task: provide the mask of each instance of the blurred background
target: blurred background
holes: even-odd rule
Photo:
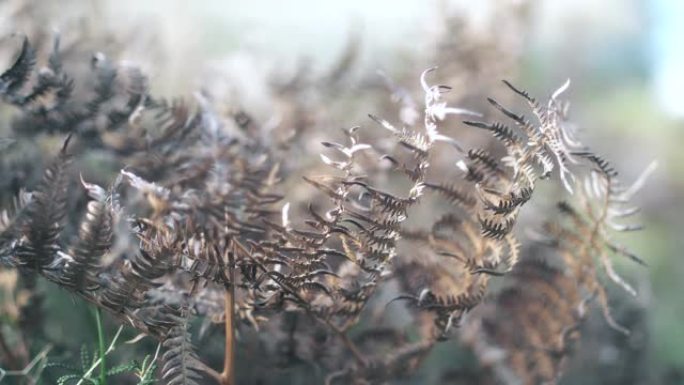
[[[262,123],[290,121],[319,127],[312,143],[344,127],[368,123],[366,114],[383,110],[391,101],[378,70],[413,92],[420,101],[418,77],[423,69],[436,65],[439,82],[455,87],[451,100],[464,107],[479,110],[485,97],[508,95],[499,80],[508,79],[543,98],[570,77],[571,117],[593,148],[611,160],[626,181],[631,181],[654,159],[660,165],[639,198],[645,230],[623,240],[649,263],[648,269],[627,263],[619,267],[640,292],[636,299],[620,293],[612,303],[621,320],[635,332],[628,338],[589,332],[580,358],[575,360],[564,384],[684,384],[684,278],[684,136],[684,3],[680,0],[537,0],[470,1],[384,0],[373,1],[255,0],[250,1],[106,0],[52,2],[7,0],[0,2],[0,37],[20,32],[48,47],[54,30],[61,33],[65,48],[73,45],[76,59],[87,63],[92,52],[102,52],[112,58],[140,66],[149,77],[152,93],[168,97],[204,95],[220,101],[222,107],[243,109]],[[53,338],[78,347],[81,341],[72,339],[87,322],[75,319],[52,327]],[[459,360],[447,348],[429,362],[438,365]],[[64,298],[50,302],[57,311],[67,312],[73,304],[65,293]],[[459,125],[454,125],[448,133],[459,136]],[[421,378],[431,378],[429,364]],[[598,316],[596,329],[606,327]],[[591,350],[592,342],[601,349]]]

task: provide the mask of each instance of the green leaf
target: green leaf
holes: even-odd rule
[[[62,376],[58,378],[57,383],[59,385],[65,385],[70,381],[74,380],[72,381],[78,380],[81,378],[81,374],[68,374]]]
[[[87,371],[91,364],[90,361],[91,361],[89,353],[87,346],[83,345],[81,348],[80,358],[81,362],[81,371],[83,372]]]
[[[110,368],[109,369],[106,374],[108,378],[109,377],[113,376],[127,372],[134,372],[138,367],[136,362],[133,361],[128,363],[124,364],[117,365]]]
[[[45,368],[48,369],[52,369],[54,368],[66,370],[70,372],[76,372],[76,373],[80,371],[79,368],[64,363],[54,362],[50,362],[46,364]]]

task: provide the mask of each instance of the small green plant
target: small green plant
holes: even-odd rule
[[[109,345],[105,347],[104,338],[98,341],[98,348],[95,353],[91,356],[87,346],[82,346],[80,354],[80,368],[58,363],[52,363],[48,364],[48,368],[57,368],[69,371],[70,373],[60,376],[57,381],[59,385],[75,384],[107,385],[107,379],[121,374],[134,371],[137,365],[133,362],[106,368],[106,356],[114,351],[123,327],[120,327]],[[98,316],[98,329],[101,329],[100,321]]]
[[[80,363],[80,368],[61,363],[49,362],[45,368],[55,370],[64,370],[69,372],[58,377],[57,381],[58,385],[78,385],[82,384],[99,385],[106,385],[111,378],[115,384],[117,376],[136,376],[138,385],[152,385],[156,380],[157,361],[161,345],[159,345],[154,356],[146,355],[142,362],[135,360],[110,367],[106,367],[106,356],[112,353],[116,350],[118,340],[123,328],[119,328],[113,339],[106,346],[101,320],[98,314],[98,310],[95,310],[98,333],[98,345],[95,353],[91,356],[87,346],[81,346]]]

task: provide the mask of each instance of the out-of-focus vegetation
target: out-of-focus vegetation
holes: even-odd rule
[[[679,293],[684,292],[684,262],[679,255],[684,246],[684,165],[684,119],[665,109],[657,97],[658,44],[675,44],[675,39],[657,41],[660,10],[649,1],[569,2],[493,1],[475,5],[470,2],[350,2],[346,5],[304,1],[287,2],[259,1],[247,4],[217,1],[193,4],[180,1],[155,1],[143,4],[135,1],[51,2],[9,0],[0,5],[4,36],[17,32],[29,36],[37,52],[50,52],[55,27],[60,30],[66,65],[86,72],[92,51],[102,51],[110,60],[132,62],[150,76],[149,85],[155,94],[168,97],[187,96],[210,101],[216,114],[232,116],[245,110],[259,125],[273,127],[278,140],[288,138],[287,127],[304,130],[308,142],[296,144],[301,155],[295,176],[320,172],[319,143],[338,136],[339,128],[367,122],[366,115],[397,110],[390,91],[398,84],[419,100],[421,93],[416,74],[437,64],[440,82],[452,87],[448,103],[484,111],[486,96],[508,103],[513,99],[499,83],[505,78],[537,95],[544,95],[570,77],[571,120],[595,150],[610,159],[626,181],[634,180],[649,161],[658,159],[659,167],[636,200],[642,211],[643,231],[618,239],[642,256],[650,266],[645,269],[625,261],[617,267],[638,290],[636,300],[617,290],[609,296],[615,319],[633,332],[627,337],[607,328],[600,311],[593,311],[582,327],[582,336],[561,384],[678,384],[684,382],[684,336],[678,329],[684,318],[684,304]],[[40,383],[53,383],[63,372],[54,367],[40,368],[44,362],[71,364],[79,375],[90,365],[80,365],[80,351],[88,350],[90,362],[97,349],[97,325],[91,308],[50,283],[37,281],[41,297],[33,298],[17,288],[17,274],[0,270],[0,328],[10,346],[24,346],[15,355],[21,359],[43,358],[31,373]],[[477,383],[476,357],[456,341],[441,344],[432,351],[416,375],[404,383]],[[122,370],[143,375],[158,346],[147,338],[132,344],[121,343],[136,336],[124,328],[118,346],[107,360],[128,365]],[[107,185],[113,160],[94,151],[87,156],[85,180]],[[548,202],[521,214],[521,238],[540,223],[553,201],[554,187],[546,186]],[[312,369],[299,367],[295,369],[269,369],[276,383],[307,383]],[[455,120],[440,128],[447,135],[484,145],[485,141]],[[27,155],[46,162],[58,144],[50,140],[25,146]],[[297,176],[285,180],[286,201],[302,201],[311,191],[304,188]],[[210,364],[221,363],[222,346],[210,335],[199,342]],[[18,309],[32,299],[42,301],[37,319],[20,319]],[[41,335],[28,341],[13,340],[16,327],[31,331],[31,321],[42,325]],[[2,51],[3,63],[10,63],[17,51],[9,37]],[[104,317],[104,334],[112,339],[120,325]],[[245,358],[238,356],[237,367],[250,375],[257,372]],[[133,375],[110,380],[137,384]],[[2,122],[9,122],[12,110],[2,109]],[[12,181],[2,180],[3,188],[13,189]],[[408,324],[408,314],[398,324]],[[667,1],[655,2],[667,9]]]

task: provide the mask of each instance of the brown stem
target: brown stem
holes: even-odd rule
[[[223,380],[222,378],[222,374],[205,364],[200,361],[197,362],[197,363],[203,372],[213,379],[214,379],[216,383],[221,384]]]
[[[229,251],[229,266],[230,282],[226,285],[225,300],[225,342],[224,367],[220,376],[221,380],[220,385],[235,385],[234,349],[235,341],[234,309],[235,301],[235,278],[233,253]]]

